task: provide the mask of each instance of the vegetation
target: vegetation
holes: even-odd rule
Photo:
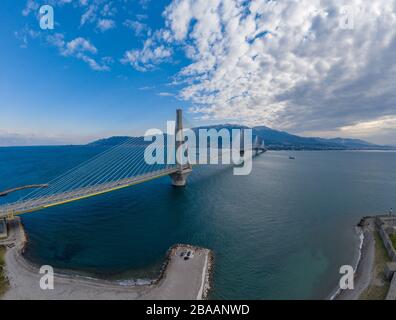
[[[396,234],[394,234],[390,236],[391,242],[392,240],[393,247],[396,251]]]
[[[0,296],[2,296],[5,292],[8,286],[8,282],[5,276],[4,271],[5,265],[4,258],[5,252],[5,248],[4,246],[0,246]]]
[[[386,279],[384,271],[385,269],[386,263],[390,261],[390,259],[388,255],[385,247],[379,234],[376,230],[374,233],[375,243],[375,253],[374,264],[373,277],[369,286],[362,294],[360,297],[361,300],[385,300],[389,289],[389,281]]]

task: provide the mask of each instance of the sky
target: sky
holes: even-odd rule
[[[166,120],[173,120],[176,108],[183,108],[186,116],[194,124],[234,123],[250,125],[262,125],[296,134],[307,136],[360,138],[375,143],[396,145],[396,0],[284,0],[275,1],[253,0],[20,0],[3,0],[0,12],[0,145],[59,144],[84,143],[100,138],[115,135],[140,135],[150,128],[164,128]],[[54,29],[40,29],[41,5],[52,5],[54,12]]]

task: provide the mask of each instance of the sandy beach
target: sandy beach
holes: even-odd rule
[[[2,299],[11,300],[18,300],[22,299],[31,300],[51,299],[56,300],[133,300],[137,299],[198,300],[207,298],[210,287],[210,274],[213,263],[213,253],[208,249],[184,245],[175,245],[169,250],[161,273],[158,279],[152,280],[150,284],[142,285],[127,285],[120,282],[101,280],[62,273],[55,270],[54,290],[42,290],[39,284],[42,276],[39,272],[39,267],[26,260],[22,254],[26,244],[26,236],[19,218],[10,224],[8,240],[2,243],[8,247],[5,256],[6,273],[9,283],[9,288]],[[191,250],[191,258],[185,261],[181,254]]]
[[[374,237],[375,225],[374,218],[366,218],[362,220],[361,227],[363,234],[364,238],[363,243],[361,250],[361,254],[359,262],[355,272],[354,286],[354,290],[341,290],[335,298],[337,300],[358,300],[362,294],[369,286],[371,282],[373,277],[373,273],[375,256],[375,241]]]

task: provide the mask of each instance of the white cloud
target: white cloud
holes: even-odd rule
[[[339,127],[332,130],[321,130],[305,132],[302,132],[302,135],[318,137],[316,136],[333,138],[336,137],[342,137],[361,138],[365,139],[374,143],[383,144],[396,145],[396,115],[391,116],[386,116],[366,121],[358,122],[348,125]]]
[[[37,11],[39,9],[39,5],[33,0],[27,0],[27,1],[24,8],[22,12],[22,15],[27,16],[33,11]]]
[[[145,24],[141,22],[137,21],[133,21],[133,20],[128,19],[124,21],[123,25],[128,28],[134,31],[135,35],[137,36],[141,36],[146,34],[150,32],[150,28]]]
[[[392,145],[396,145],[396,115],[392,116],[386,116],[378,118],[373,120],[365,121],[346,126],[340,127],[338,131],[339,131],[341,136],[362,137],[367,139],[371,139],[375,142],[387,143]]]
[[[82,37],[75,38],[69,42],[65,41],[63,34],[58,33],[47,37],[47,41],[52,45],[58,48],[60,54],[64,56],[72,56],[77,58],[83,61],[89,65],[93,70],[98,71],[106,71],[110,70],[109,65],[112,61],[107,57],[101,59],[101,63],[97,62],[94,58],[90,57],[89,54],[97,54],[98,50],[90,41]]]
[[[34,39],[40,36],[40,33],[32,29],[30,29],[27,27],[25,27],[25,28],[19,31],[14,32],[15,37],[21,42],[20,47],[22,48],[26,48],[28,47],[29,39]]]
[[[100,58],[92,56],[99,54],[97,48],[88,40],[82,37],[77,37],[70,41],[66,41],[62,33],[45,33],[36,31],[26,26],[23,30],[15,32],[15,36],[21,43],[21,47],[27,48],[29,38],[39,38],[58,48],[60,55],[67,57],[74,57],[85,62],[92,69],[96,71],[106,71],[110,70],[110,65],[115,61],[110,57],[104,57]],[[81,26],[87,23],[97,23],[97,29],[101,31],[105,31],[115,27],[114,20],[107,18],[102,18],[113,16],[117,13],[117,9],[113,6],[113,2],[106,2],[103,0],[81,0],[77,1],[69,0],[47,0],[45,3],[54,6],[60,6],[72,4],[74,8],[83,8],[84,12],[80,22]],[[27,15],[39,9],[40,5],[44,4],[43,0],[27,0],[22,14]]]
[[[138,88],[138,89],[142,91],[151,90],[155,89],[155,86],[145,86]]]
[[[139,0],[139,3],[143,10],[144,8],[144,10],[148,9],[149,3],[150,5],[151,0]]]
[[[116,8],[112,6],[112,2],[109,2],[104,5],[101,11],[101,15],[105,17],[109,17],[113,16],[117,13],[117,9]]]
[[[103,32],[111,29],[115,28],[115,24],[114,20],[108,19],[99,19],[97,23],[97,28],[101,31]]]
[[[92,58],[85,55],[81,55],[80,58],[82,60],[88,64],[91,68],[92,70],[97,71],[109,71],[110,69],[110,68],[106,63],[105,64],[103,58],[101,64]]]
[[[0,147],[15,146],[33,146],[54,145],[77,144],[83,144],[91,142],[95,140],[99,139],[100,136],[96,135],[85,135],[83,136],[77,133],[73,134],[74,133],[69,134],[41,132],[43,130],[33,130],[34,132],[25,129],[25,130],[18,132],[9,131],[4,129],[0,131]]]
[[[125,59],[133,66],[144,71],[170,59],[152,59],[152,47],[171,48],[175,46],[182,49],[191,62],[178,73],[175,82],[184,86],[179,95],[181,99],[193,103],[191,110],[209,119],[242,121],[248,124],[265,124],[298,132],[332,129],[385,116],[396,115],[396,61],[394,54],[396,47],[396,0],[351,0],[346,3],[340,0],[303,0],[273,1],[253,0],[248,2],[240,0],[173,0],[164,13],[166,27],[158,31],[163,37],[151,36],[142,49],[127,52]],[[341,29],[340,21],[346,20],[342,10],[345,3],[354,9],[354,30]]]
[[[88,23],[93,23],[102,31],[104,31],[115,27],[115,21],[109,18],[115,16],[117,12],[116,8],[113,4],[113,2],[103,3],[103,0],[93,0],[85,11],[82,15],[80,19],[80,25],[82,26]],[[85,8],[88,3],[86,2],[82,4]]]
[[[96,18],[96,13],[97,9],[98,9],[96,5],[90,5],[83,15],[81,16],[80,23],[81,26],[85,25],[88,22],[93,22]]]
[[[365,134],[369,135],[372,133],[378,133],[378,131],[385,129],[396,130],[396,116],[386,116],[374,120],[366,121],[347,126],[341,127],[340,130],[345,131],[349,133],[359,134],[361,135]]]
[[[179,57],[182,52],[187,59],[183,61],[183,68],[175,76],[172,82],[182,87],[177,97],[191,104],[191,111],[204,119],[222,121],[236,121],[248,124],[264,124],[296,133],[335,132],[364,135],[357,125],[396,116],[396,58],[396,0],[293,0],[275,1],[253,0],[172,0],[163,12],[164,27],[155,31],[142,21],[148,16],[134,14],[135,20],[123,20],[125,26],[131,28],[137,36],[145,36],[141,47],[125,51],[121,62],[141,71],[154,70],[160,63],[171,62],[174,55]],[[70,3],[82,10],[81,27],[89,24],[104,32],[114,27],[119,10],[127,8],[125,4],[116,7],[117,2],[101,0],[59,0],[47,0],[58,5]],[[87,39],[77,38],[68,42],[62,37],[52,35],[52,43],[58,47],[61,54],[78,58],[95,70],[108,70],[111,61],[96,58],[97,50]],[[343,11],[345,4],[354,10],[354,30],[343,29],[340,24],[345,18]],[[38,8],[38,1],[27,0],[23,14],[28,15]],[[26,32],[16,34],[24,47],[30,35]],[[142,0],[141,4],[146,7],[150,1]]]
[[[141,21],[141,20],[145,20],[148,19],[148,15],[144,14],[136,14],[136,18]]]
[[[175,96],[171,93],[167,92],[161,92],[157,94],[158,96],[165,97],[171,97]]]
[[[96,47],[87,40],[85,38],[79,37],[66,43],[62,49],[61,53],[64,55],[73,55],[75,54],[87,52],[95,54],[97,53],[97,51]]]
[[[147,39],[142,50],[132,50],[125,52],[124,56],[121,60],[122,63],[132,65],[136,69],[140,71],[147,71],[154,68],[158,64],[165,61],[169,60],[173,53],[172,49],[168,48],[163,45],[157,45],[157,43],[151,39]]]
[[[22,11],[22,15],[27,16],[31,14],[29,13],[35,12],[37,16],[40,6],[45,5],[50,5],[54,7],[57,6],[61,6],[69,4],[71,4],[76,1],[74,0],[26,0],[26,3],[24,8]],[[79,5],[83,6],[87,4],[88,0],[79,0]]]

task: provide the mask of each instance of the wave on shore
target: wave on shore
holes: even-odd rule
[[[358,256],[357,260],[354,267],[354,273],[356,273],[358,267],[361,261],[362,257],[362,252],[365,236],[362,228],[358,226],[356,226],[355,229],[359,237]],[[329,300],[333,300],[341,293],[341,289],[338,284],[336,290],[335,288],[335,292],[330,296]]]

